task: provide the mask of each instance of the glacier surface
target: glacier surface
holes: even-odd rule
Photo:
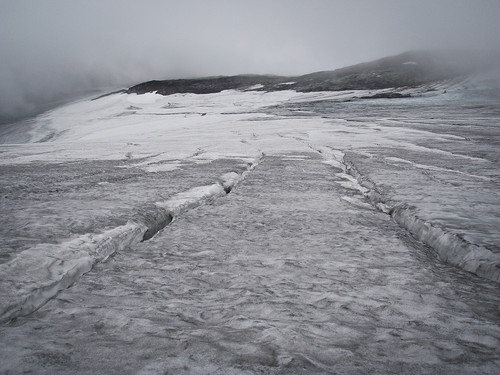
[[[500,108],[484,82],[476,81],[405,90],[414,97],[393,99],[359,99],[382,91],[296,93],[292,90],[273,92],[230,90],[208,95],[115,94],[69,104],[38,116],[19,132],[0,135],[1,200],[0,297],[0,347],[2,372],[75,373],[361,373],[496,372],[500,362],[499,344],[500,218],[499,180]]]

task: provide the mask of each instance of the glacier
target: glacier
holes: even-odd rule
[[[115,94],[82,100],[46,112],[24,124],[21,133],[0,134],[1,207],[0,290],[0,333],[1,372],[78,373],[362,373],[494,372],[499,366],[500,199],[498,191],[500,130],[498,124],[500,109],[486,82],[476,79],[400,90],[402,97],[383,99],[388,90],[354,90],[335,92],[260,91],[258,87],[207,94]]]

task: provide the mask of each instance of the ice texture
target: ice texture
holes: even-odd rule
[[[0,309],[0,322],[6,322],[18,316],[29,314],[37,309],[61,290],[70,286],[83,274],[89,271],[94,264],[105,260],[117,251],[121,251],[144,240],[148,240],[172,221],[180,213],[201,203],[205,200],[228,192],[245,177],[246,173],[231,172],[221,176],[219,181],[211,185],[195,187],[176,194],[166,201],[155,203],[159,209],[149,208],[125,224],[98,234],[85,234],[74,239],[56,244],[49,244],[43,243],[17,253],[13,259],[0,265],[0,294],[2,302]],[[258,160],[248,165],[246,172],[254,168]]]
[[[96,373],[147,374],[237,373],[300,374],[351,373],[362,374],[495,373],[498,368],[500,333],[498,285],[437,261],[433,252],[416,241],[385,214],[369,205],[362,207],[340,198],[347,197],[368,202],[358,189],[342,186],[338,169],[324,163],[319,154],[304,150],[301,154],[265,156],[254,170],[227,195],[221,195],[184,213],[151,240],[139,243],[98,264],[77,283],[31,315],[0,327],[0,352],[5,359],[0,365],[0,372],[36,370],[40,374]]]
[[[20,127],[19,134],[1,135],[0,226],[0,320],[0,372],[75,373],[394,373],[494,373],[498,369],[499,319],[500,244],[499,148],[500,138],[498,96],[479,79],[398,90],[409,98],[384,99],[392,90],[299,93],[289,90],[275,92],[230,90],[208,95],[115,94],[72,103],[41,115]]]

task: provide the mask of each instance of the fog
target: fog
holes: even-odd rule
[[[500,0],[365,0],[226,0],[197,1],[193,0],[166,1],[154,0],[71,0],[0,0],[0,121],[35,113],[59,101],[92,91],[111,89],[147,80],[250,73],[292,75],[337,68],[415,49],[469,48],[480,49],[500,49]]]

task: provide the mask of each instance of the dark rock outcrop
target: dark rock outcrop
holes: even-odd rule
[[[302,92],[354,90],[352,89],[378,89],[410,87],[451,79],[470,74],[478,70],[483,70],[489,67],[498,60],[498,53],[494,53],[488,56],[475,54],[468,51],[413,51],[398,55],[384,58],[374,61],[355,65],[331,71],[326,71],[293,77],[289,77],[266,75],[244,75],[156,81],[145,82],[129,88],[126,92],[140,94],[148,92],[156,92],[163,95],[178,93],[194,93],[199,94],[214,93],[229,89],[274,91],[290,89]]]
[[[383,98],[390,99],[407,98],[411,97],[411,94],[404,94],[396,92],[382,92],[384,93],[379,93],[371,95],[363,96],[362,96],[358,99],[378,99]]]
[[[277,86],[281,83],[286,81],[287,77],[260,75],[239,75],[235,76],[211,77],[192,79],[182,79],[158,81],[150,81],[139,84],[128,89],[126,93],[135,93],[140,94],[155,91],[159,94],[164,95],[168,95],[178,93],[185,93],[206,94],[220,92],[224,90],[235,89],[246,90],[258,84],[264,86],[261,88],[268,88]]]

